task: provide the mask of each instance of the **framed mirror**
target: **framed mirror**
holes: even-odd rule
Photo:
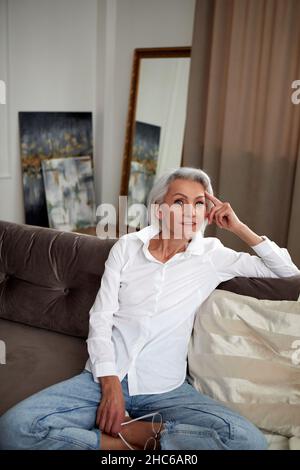
[[[127,205],[128,209],[126,221],[126,225],[136,228],[140,227],[137,221],[134,211],[130,214],[130,207],[134,204],[142,204],[146,206],[148,194],[153,184],[155,177],[160,175],[167,168],[181,166],[187,102],[191,47],[178,47],[176,48],[157,48],[135,49],[133,62],[124,153],[120,195],[128,196]]]

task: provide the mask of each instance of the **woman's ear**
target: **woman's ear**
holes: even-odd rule
[[[159,210],[160,205],[157,203],[155,203],[154,210],[155,214],[155,218],[159,220],[163,219],[162,218],[162,214],[160,208]]]
[[[161,205],[157,204],[156,211],[157,218],[160,220],[162,220],[162,212],[160,208],[160,206]]]

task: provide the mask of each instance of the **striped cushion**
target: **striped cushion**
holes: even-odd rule
[[[243,415],[265,432],[277,433],[287,437],[300,436],[300,301],[284,301],[262,300],[226,291],[215,290],[200,307],[196,316],[193,331],[188,350],[188,369],[189,379],[193,386],[201,392],[214,398]]]

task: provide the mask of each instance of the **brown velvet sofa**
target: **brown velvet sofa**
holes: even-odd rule
[[[93,236],[59,231],[52,229],[0,221],[0,341],[6,347],[5,363],[0,363],[0,416],[10,407],[30,395],[48,386],[78,374],[83,368],[88,357],[86,343],[89,319],[89,311],[94,302],[101,280],[108,254],[116,239],[102,240]],[[300,292],[300,275],[293,279],[249,278],[235,278],[220,284],[218,288],[263,299],[274,299],[297,300]]]

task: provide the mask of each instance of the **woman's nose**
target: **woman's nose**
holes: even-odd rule
[[[196,208],[193,206],[194,205],[189,203],[184,205],[184,215],[186,218],[190,218],[194,217],[196,213]]]

